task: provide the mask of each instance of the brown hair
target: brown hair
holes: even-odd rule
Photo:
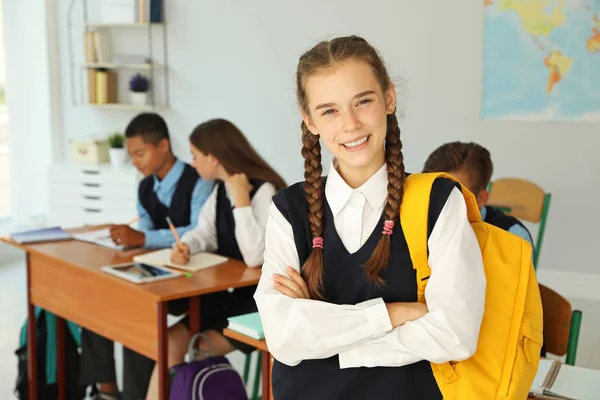
[[[363,38],[356,36],[349,36],[321,42],[300,57],[297,69],[297,100],[304,113],[309,115],[308,100],[305,86],[307,78],[324,70],[332,68],[351,60],[361,61],[370,65],[381,86],[382,91],[386,92],[391,81],[383,61],[377,51]],[[318,136],[312,134],[304,122],[301,123],[303,148],[302,153],[305,160],[305,182],[304,187],[308,204],[310,232],[313,237],[321,237],[323,233],[323,189],[321,157],[321,149]],[[405,173],[397,116],[393,113],[387,116],[387,128],[385,148],[385,156],[388,173],[388,195],[385,210],[385,219],[397,222],[404,189]],[[323,299],[323,250],[315,247],[302,268],[302,274],[307,283],[311,297]],[[390,235],[382,235],[375,250],[365,265],[367,279],[383,284],[380,273],[387,265],[390,252]]]
[[[425,163],[423,172],[467,172],[470,178],[470,182],[465,183],[474,186],[470,188],[476,194],[486,189],[491,179],[493,172],[493,166],[490,153],[487,149],[480,145],[472,142],[466,143],[457,141],[445,144],[436,149],[429,157]]]
[[[242,173],[246,174],[249,178],[266,181],[274,185],[277,190],[287,187],[287,185],[280,175],[262,158],[250,144],[245,136],[234,124],[227,120],[223,119],[213,119],[198,125],[191,134],[189,139],[191,144],[197,149],[205,154],[210,154],[218,159],[228,174]]]

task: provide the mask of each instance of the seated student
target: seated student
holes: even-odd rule
[[[493,171],[493,166],[490,153],[487,149],[476,143],[451,142],[443,145],[436,149],[429,157],[424,165],[423,172],[447,172],[455,177],[475,195],[481,212],[482,219],[486,222],[517,235],[530,243],[532,247],[532,257],[535,250],[531,235],[526,227],[516,218],[506,215],[502,211],[486,205],[490,193],[486,190],[490,182]]]
[[[240,130],[228,120],[214,119],[199,125],[190,136],[191,151],[193,156],[192,164],[203,179],[208,180],[215,179],[217,183],[201,212],[197,227],[182,236],[183,251],[174,243],[172,260],[177,263],[187,263],[191,254],[201,252],[211,252],[242,261],[250,267],[262,266],[265,241],[265,228],[272,197],[278,190],[286,186],[284,181],[257,153]],[[226,291],[203,296],[201,300],[201,326],[218,355],[225,355],[236,348],[249,353],[254,349],[241,343],[227,339],[221,334],[226,325],[228,317],[257,311],[253,296],[256,286]],[[185,323],[179,323],[169,330],[169,367],[183,362],[190,336]],[[147,400],[158,399],[158,378],[156,368],[151,379]],[[203,340],[199,347],[207,350],[207,345]]]
[[[133,164],[145,177],[140,183],[138,193],[139,231],[125,225],[118,225],[111,227],[111,236],[115,243],[131,247],[162,248],[169,247],[175,239],[166,221],[166,216],[170,217],[180,235],[196,227],[200,210],[212,189],[213,183],[202,180],[191,166],[177,159],[171,149],[169,133],[166,123],[161,116],[153,113],[143,113],[136,116],[128,125],[125,132],[127,149],[132,159]],[[118,399],[113,352],[113,341],[82,328],[82,352],[81,383],[86,385],[99,384],[100,393],[98,399]],[[124,385],[122,397],[125,400],[138,400],[145,396],[154,361],[132,351],[124,347]]]

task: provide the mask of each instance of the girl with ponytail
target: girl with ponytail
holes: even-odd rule
[[[433,400],[442,398],[428,361],[441,362],[464,360],[475,352],[484,305],[485,279],[480,249],[466,215],[466,206],[459,188],[450,180],[438,179],[432,189],[428,222],[429,263],[432,271],[426,293],[426,304],[417,302],[416,278],[399,217],[406,176],[396,109],[396,93],[383,61],[376,50],[360,36],[349,36],[321,42],[300,57],[297,70],[297,98],[300,108],[305,180],[281,191],[274,196],[267,223],[263,273],[255,295],[269,349],[276,359],[273,371],[273,390],[275,399],[345,399],[414,399]],[[321,143],[335,156],[326,178],[322,176]]]

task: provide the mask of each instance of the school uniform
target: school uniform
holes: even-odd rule
[[[500,210],[490,206],[485,206],[480,210],[482,219],[487,223],[514,234],[522,238],[530,243],[532,248],[532,259],[534,258],[535,252],[535,246],[531,235],[528,229],[517,219],[504,213]]]
[[[210,252],[241,261],[250,267],[261,266],[263,262],[264,240],[264,235],[269,206],[276,189],[271,183],[250,179],[253,188],[250,194],[251,206],[236,208],[233,199],[223,182],[218,181],[200,214],[197,228],[188,232],[182,237],[182,241],[189,246],[190,253],[205,252]],[[202,330],[215,330],[220,332],[228,325],[227,318],[257,311],[253,296],[256,286],[251,286],[229,291],[229,290],[202,296],[200,304],[200,323]],[[233,340],[229,340],[235,347],[245,352],[251,352],[254,348]],[[187,324],[187,317],[183,322]]]
[[[204,182],[190,165],[177,160],[171,169],[161,181],[154,174],[145,178],[139,184],[137,209],[140,216],[139,229],[146,234],[145,248],[159,248],[170,247],[175,240],[166,220],[166,216],[170,217],[179,234],[183,234],[195,227],[201,209],[212,188],[213,182]],[[82,329],[82,347],[80,381],[84,386],[102,382],[116,382],[114,354],[114,345],[112,341],[86,329]],[[155,361],[124,347],[123,352],[123,362],[124,386],[122,396],[122,400],[136,400],[145,398],[149,381]],[[169,303],[169,312],[176,314],[182,313],[187,306],[183,301]]]
[[[286,274],[287,265],[298,270],[312,252],[312,239],[308,223],[308,211],[302,183],[291,186],[274,196],[267,225],[265,257],[262,276],[255,295],[269,349],[275,357],[272,381],[274,397],[279,400],[326,400],[400,399],[433,400],[442,398],[429,363],[465,359],[475,352],[484,307],[485,278],[480,250],[473,231],[467,220],[465,203],[457,185],[446,179],[437,180],[432,189],[428,221],[429,260],[432,272],[426,291],[429,313],[422,318],[393,329],[385,302],[417,302],[416,278],[400,221],[395,221],[396,225],[391,236],[391,251],[388,266],[380,273],[386,284],[380,286],[367,280],[363,266],[375,248],[383,230],[383,213],[387,196],[387,169],[385,165],[358,189],[350,188],[332,165],[325,186],[323,217],[324,301],[289,298],[273,288],[272,273]]]

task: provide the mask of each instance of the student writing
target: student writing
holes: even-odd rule
[[[241,261],[250,267],[257,267],[263,264],[264,235],[269,206],[276,191],[286,186],[283,180],[262,158],[254,149],[240,130],[232,123],[223,119],[214,119],[199,125],[190,135],[190,145],[193,158],[192,164],[203,179],[217,182],[200,214],[197,227],[182,236],[183,249],[177,244],[173,245],[172,262],[187,263],[190,254],[201,252],[212,252]],[[239,342],[227,339],[221,334],[226,325],[228,317],[256,311],[256,305],[252,297],[256,286],[204,295],[201,300],[201,326],[211,342],[217,355],[224,355],[236,349],[251,353],[254,349]],[[169,329],[169,366],[183,362],[190,337],[186,320]],[[158,386],[157,371],[155,369],[146,399],[158,399]],[[199,347],[207,350],[207,344],[202,340]]]

